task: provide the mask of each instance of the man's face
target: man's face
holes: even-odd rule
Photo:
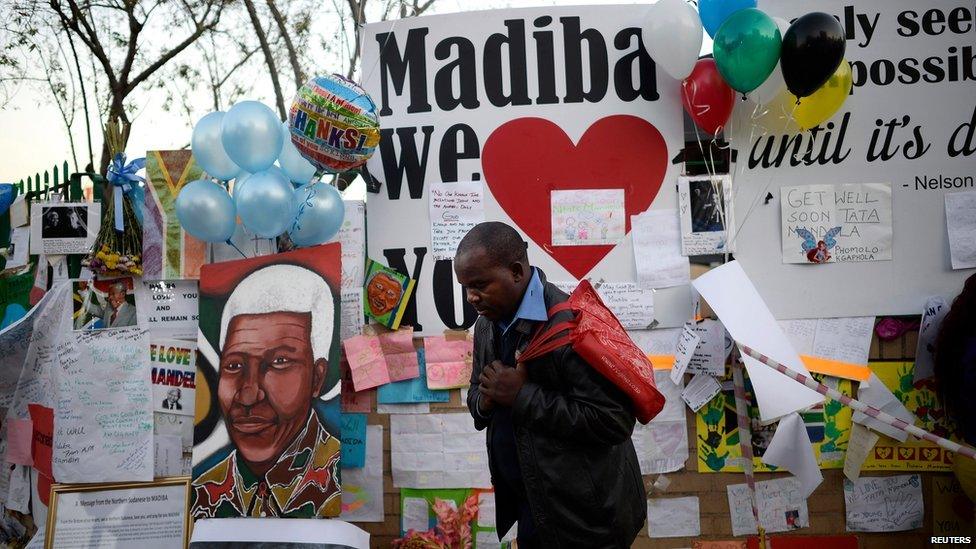
[[[108,295],[108,299],[109,303],[113,309],[119,309],[119,308],[125,300],[125,296],[126,292],[123,290],[119,290],[113,287],[109,289]]]
[[[506,320],[511,318],[515,313],[521,298],[522,282],[527,272],[523,264],[502,265],[495,263],[485,252],[484,247],[475,247],[467,250],[455,258],[455,272],[458,280],[465,288],[466,301],[473,306],[479,314],[492,321]]]
[[[56,211],[52,211],[50,215],[50,224],[55,225],[59,224],[59,215]]]
[[[399,300],[402,292],[402,288],[399,282],[387,275],[381,273],[372,277],[366,289],[368,303],[374,315],[381,316],[389,312],[395,307]]]
[[[266,469],[273,465],[303,427],[308,417],[312,401],[317,396],[325,376],[327,363],[325,359],[314,360],[310,339],[311,315],[307,313],[273,312],[272,313],[237,315],[230,321],[221,358],[218,387],[218,400],[231,439],[245,461],[255,469]]]
[[[172,400],[179,400],[180,396],[179,391],[179,389],[173,388],[175,389],[170,389],[167,394],[169,399]]]

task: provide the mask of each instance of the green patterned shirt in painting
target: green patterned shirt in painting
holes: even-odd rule
[[[254,517],[309,518],[338,516],[341,509],[341,496],[338,478],[340,442],[325,430],[315,412],[311,411],[304,430],[262,479],[256,476],[239,457],[236,448],[226,458],[192,481],[194,518]]]

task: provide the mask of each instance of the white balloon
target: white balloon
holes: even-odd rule
[[[779,96],[786,86],[782,72],[781,61],[777,65],[764,82],[756,89],[746,94],[746,98],[751,101],[761,105],[767,105]],[[780,31],[781,36],[785,34],[791,23],[779,17],[773,17],[776,24]]]
[[[651,6],[642,29],[643,42],[646,49],[654,60],[659,65],[670,75],[678,80],[683,80],[690,75],[699,56],[703,39],[703,28],[697,11],[684,0],[660,0]]]

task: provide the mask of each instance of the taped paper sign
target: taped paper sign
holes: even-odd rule
[[[430,182],[429,199],[432,256],[434,260],[453,260],[458,245],[467,232],[477,224],[485,220],[483,201],[484,185],[479,181],[468,181],[464,182]]]
[[[844,491],[847,527],[847,531],[872,532],[887,532],[911,530],[923,527],[924,509],[921,478],[919,474],[883,477],[863,477],[855,481],[844,479]]]
[[[139,325],[150,330],[153,336],[195,340],[197,335],[198,318],[198,286],[195,280],[150,281],[144,280],[136,286],[137,313],[139,318]]]
[[[636,450],[640,469],[643,475],[673,472],[683,468],[689,456],[686,416],[681,395],[683,383],[675,384],[670,380],[668,371],[659,370],[654,372],[656,385],[659,391],[665,398],[665,405],[661,412],[646,425],[636,424],[632,436],[632,440]]]
[[[625,190],[621,188],[601,190],[551,190],[552,246],[616,245],[625,235]]]
[[[810,263],[814,264],[890,260],[892,241],[891,187],[889,183],[812,185],[781,188],[783,263]]]
[[[914,364],[910,362],[873,362],[868,365],[873,372],[915,418],[915,425],[940,437],[956,440],[955,427],[949,420],[937,394],[934,379],[914,381]],[[863,464],[862,471],[949,471],[954,457],[952,453],[930,442],[909,437],[905,442],[900,442],[883,435]]]
[[[394,486],[404,488],[447,488],[466,487],[491,488],[484,434],[475,429],[469,413],[450,413],[448,414],[390,415],[392,472]]]
[[[425,349],[421,348],[416,353],[419,366],[419,377],[407,380],[394,382],[380,386],[377,390],[378,404],[393,404],[427,402],[448,402],[451,398],[448,390],[431,390],[427,384]]]
[[[733,390],[723,391],[696,414],[697,428],[698,472],[743,472],[742,461]],[[847,447],[852,425],[852,410],[833,400],[828,400],[800,414],[816,455],[820,468],[837,469],[844,467],[844,453]],[[753,464],[755,472],[771,472],[780,470],[761,461],[775,433],[778,424],[764,425],[760,422],[751,384],[747,377],[746,384],[752,440]],[[849,381],[815,375],[814,378],[849,396],[853,396],[853,383]]]
[[[647,530],[650,538],[690,537],[699,537],[700,530],[699,498],[695,496],[668,498],[655,498],[647,500]]]
[[[355,391],[359,392],[391,382],[391,380],[379,338],[375,336],[361,335],[346,339],[342,343],[350,368],[352,381]]]
[[[152,339],[149,348],[152,379],[153,403],[154,411],[193,416],[194,412],[196,381],[196,343],[178,340]]]
[[[634,246],[634,256],[639,287],[647,289],[662,288],[687,284],[690,278],[690,269],[688,259],[681,254],[680,239],[680,225],[676,209],[666,209],[664,210],[650,210],[631,217]]]
[[[86,254],[91,248],[98,233],[101,219],[101,204],[97,202],[92,203],[78,202],[36,202],[31,204],[30,247],[31,254],[36,255],[44,254],[49,255]]]
[[[767,533],[789,531],[809,526],[809,514],[806,500],[802,496],[801,482],[794,477],[755,482],[755,497],[758,508],[759,520]],[[733,536],[739,536],[757,533],[756,521],[752,513],[752,495],[747,484],[727,485],[727,491],[732,524]]]
[[[965,191],[967,192],[949,193],[945,194],[945,207],[951,263],[953,269],[967,269],[976,268],[976,191]]]

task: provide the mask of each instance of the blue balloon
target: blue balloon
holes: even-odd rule
[[[291,132],[287,121],[281,124],[283,139],[283,144],[281,152],[278,158],[278,163],[288,178],[294,183],[302,185],[310,182],[315,174],[315,167],[299,153],[291,140]]]
[[[310,246],[326,242],[335,236],[341,227],[344,220],[344,204],[340,193],[336,188],[322,181],[316,181],[305,185],[295,190],[292,205],[291,226],[289,230],[289,236],[294,243],[299,246]]]
[[[754,8],[758,5],[756,0],[700,0],[698,5],[700,18],[705,29],[709,35],[714,38],[722,24],[731,14],[742,9],[750,8]]]
[[[266,170],[251,174],[241,188],[235,191],[235,200],[240,217],[246,229],[262,238],[274,238],[284,233],[291,221],[291,206],[293,187],[286,177],[277,170]]]
[[[177,217],[183,229],[196,238],[209,242],[225,242],[233,236],[236,226],[236,211],[233,200],[223,187],[212,181],[203,179],[190,182],[182,188],[177,198],[175,206]]]
[[[221,125],[226,113],[217,111],[207,114],[198,121],[194,128],[191,140],[191,145],[194,158],[204,171],[212,177],[225,181],[235,178],[241,169],[227,154],[221,141]]]
[[[283,137],[280,128],[281,122],[270,108],[258,101],[243,101],[233,106],[224,117],[221,126],[221,141],[229,157],[246,171],[254,173],[268,169],[278,157],[282,149]]]

